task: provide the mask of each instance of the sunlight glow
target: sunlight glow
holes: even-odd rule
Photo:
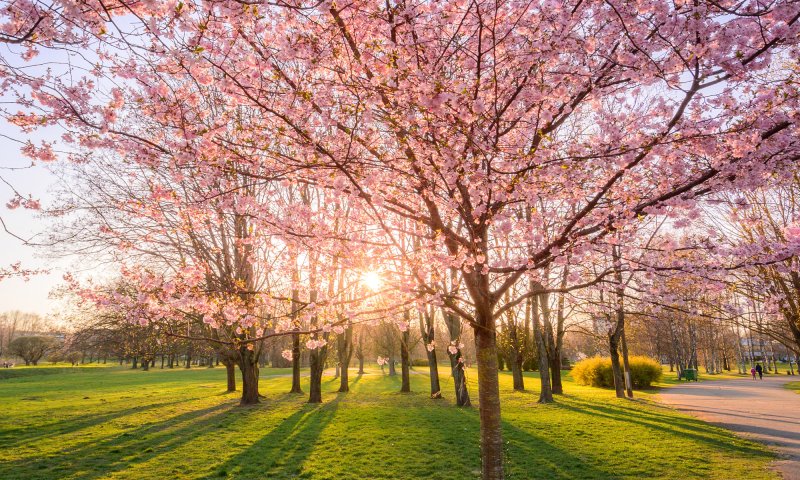
[[[368,288],[374,292],[379,290],[383,286],[383,281],[381,277],[377,272],[371,271],[363,274],[361,278],[362,283]]]

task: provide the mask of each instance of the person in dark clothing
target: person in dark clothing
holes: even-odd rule
[[[756,371],[758,374],[760,380],[763,380],[763,367],[759,364],[757,364],[756,367]]]

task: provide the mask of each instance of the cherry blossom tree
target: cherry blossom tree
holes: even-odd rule
[[[646,215],[669,215],[677,222],[692,222],[702,198],[727,189],[751,189],[784,173],[797,159],[797,97],[793,70],[782,68],[783,58],[796,57],[799,7],[790,1],[697,3],[548,1],[529,4],[485,2],[281,3],[197,0],[188,2],[88,2],[84,9],[61,7],[60,14],[76,18],[59,35],[77,35],[93,58],[67,76],[5,67],[4,90],[28,110],[6,113],[16,124],[30,128],[57,124],[69,131],[64,141],[79,150],[107,151],[139,163],[169,161],[175,174],[193,175],[207,183],[230,174],[232,158],[247,163],[246,174],[254,178],[279,178],[310,185],[347,199],[360,224],[373,225],[381,247],[406,261],[406,294],[445,308],[474,328],[477,355],[483,479],[503,478],[503,457],[497,365],[496,320],[522,303],[549,293],[544,274],[567,263],[582,264],[593,246],[615,231],[633,231]],[[311,269],[311,293],[337,292],[335,254]],[[399,236],[409,224],[428,234],[418,249],[409,252],[400,245]],[[443,279],[452,268],[458,272],[463,288],[449,292],[428,279]],[[335,244],[338,231],[321,228],[310,235],[323,244]],[[36,10],[30,15],[5,31],[17,36],[35,22]],[[35,158],[53,155],[48,144],[28,149]],[[515,284],[527,280],[530,287],[506,298]],[[514,216],[520,207],[527,213],[521,220]]]

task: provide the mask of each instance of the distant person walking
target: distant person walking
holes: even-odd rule
[[[755,368],[760,380],[763,380],[763,367],[759,364],[757,364]]]
[[[755,368],[753,367],[752,366],[750,372],[752,376],[753,381],[754,380],[756,379],[756,374],[757,372]]]

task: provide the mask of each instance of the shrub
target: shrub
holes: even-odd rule
[[[633,356],[628,358],[631,371],[631,380],[634,388],[638,389],[649,388],[654,382],[658,382],[661,378],[662,374],[662,368],[660,363],[647,356]]]
[[[429,366],[429,361],[426,359],[415,359],[411,360],[411,366],[418,367],[425,367]]]
[[[613,374],[610,357],[591,357],[576,363],[572,370],[572,375],[578,385],[585,385],[610,388],[614,386]],[[660,380],[662,372],[661,366],[657,361],[645,356],[630,356],[629,361],[631,372],[631,381],[635,389],[649,388],[653,382]]]
[[[602,358],[596,356],[579,361],[572,367],[572,375],[577,384],[598,387],[613,387],[613,376],[610,358]]]

